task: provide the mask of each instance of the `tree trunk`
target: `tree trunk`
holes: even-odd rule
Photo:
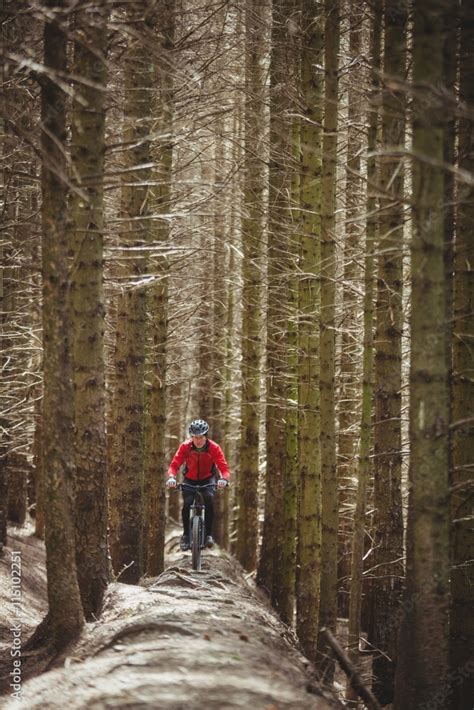
[[[275,607],[286,623],[291,623],[294,603],[294,561],[291,557],[291,548],[295,542],[295,520],[286,535],[283,485],[286,457],[285,437],[287,406],[286,384],[288,363],[286,338],[287,334],[282,311],[288,297],[287,273],[289,226],[290,190],[291,122],[288,118],[289,97],[288,74],[290,64],[288,26],[292,2],[287,0],[273,3],[272,21],[270,76],[270,140],[268,241],[267,251],[268,272],[268,300],[266,312],[267,332],[266,357],[266,458],[265,503],[261,553],[257,577],[258,584],[269,592]]]
[[[81,630],[84,620],[76,571],[72,502],[73,469],[74,471],[72,384],[69,350],[69,327],[67,307],[68,273],[66,227],[66,207],[67,197],[65,160],[66,116],[65,95],[55,81],[56,72],[63,72],[67,66],[66,35],[61,26],[67,16],[62,13],[63,5],[52,1],[48,7],[55,12],[55,19],[46,23],[44,30],[44,63],[50,73],[42,78],[42,127],[41,142],[43,162],[42,179],[42,212],[43,246],[42,254],[43,294],[44,398],[43,402],[44,434],[43,450],[45,534],[49,619],[54,642],[57,647],[63,646]]]
[[[105,139],[106,34],[107,12],[106,3],[99,3],[94,12],[80,3],[75,11],[75,34],[80,36],[74,43],[74,75],[87,82],[95,83],[96,87],[80,82],[76,82],[72,113],[71,158],[73,175],[79,192],[75,192],[71,199],[72,245],[74,263],[71,278],[71,294],[73,334],[72,353],[74,386],[76,471],[75,476],[75,517],[76,561],[83,608],[86,618],[91,619],[98,615],[109,577],[107,539],[107,472],[105,418],[104,323],[105,309],[103,287],[103,228],[104,224],[103,183]]]
[[[472,612],[474,601],[474,531],[472,517],[474,442],[474,372],[472,350],[474,339],[474,241],[472,232],[474,221],[474,188],[459,182],[454,280],[454,325],[452,345],[453,352],[452,413],[451,523],[452,568],[451,575],[452,608],[450,622],[450,652],[452,684],[453,693],[449,703],[450,710],[469,708],[474,696],[474,680],[472,665],[474,657],[474,620]],[[461,11],[460,84],[460,98],[464,105],[472,109],[474,102],[474,8],[472,3],[463,0]],[[474,174],[474,122],[471,114],[462,116],[459,123],[459,167],[470,174]]]
[[[225,324],[226,292],[225,282],[220,278],[225,272],[226,218],[226,210],[223,202],[225,198],[223,187],[226,167],[224,133],[224,116],[220,116],[217,121],[216,128],[214,161],[215,165],[214,184],[215,204],[213,226],[213,257],[212,310],[212,344],[213,348],[212,363],[212,382],[211,386],[212,400],[212,437],[223,447],[224,445],[225,361],[227,334]],[[215,514],[213,535],[217,543],[222,547],[227,534],[228,517],[226,513],[227,495],[222,495],[223,491],[218,491],[215,497]]]
[[[372,428],[373,360],[373,337],[374,311],[373,304],[374,282],[374,258],[377,236],[376,212],[377,208],[377,199],[375,192],[376,161],[374,156],[377,146],[378,101],[381,43],[382,8],[379,4],[375,6],[372,20],[370,44],[372,77],[371,94],[374,100],[370,108],[367,142],[367,151],[369,155],[367,166],[368,191],[364,280],[365,284],[363,309],[364,313],[362,401],[359,453],[357,493],[352,544],[348,639],[348,656],[355,670],[360,666],[359,645],[361,633],[361,611],[362,607],[364,552],[366,529],[366,509],[367,491],[371,472],[370,455]],[[357,701],[357,695],[353,686],[349,680],[346,690],[346,700]]]
[[[400,710],[415,710],[447,698],[449,569],[448,480],[448,428],[449,422],[446,354],[446,284],[444,260],[444,222],[443,217],[444,185],[442,168],[445,107],[439,89],[443,81],[443,36],[450,7],[448,0],[418,0],[414,15],[413,74],[414,89],[413,124],[414,177],[413,188],[412,295],[410,386],[410,482],[407,539],[407,569],[403,624],[396,683],[395,707]]]
[[[337,545],[338,523],[338,498],[336,468],[335,395],[335,304],[336,254],[335,233],[338,106],[338,60],[340,32],[339,0],[325,0],[325,96],[322,179],[321,184],[321,304],[320,327],[320,404],[321,416],[320,431],[322,506],[321,573],[319,628],[328,628],[335,636],[337,615]],[[331,683],[334,673],[334,664],[325,636],[318,636],[318,665],[326,681]]]
[[[159,90],[157,94],[158,102],[154,112],[160,119],[157,127],[160,134],[167,137],[157,142],[152,154],[158,166],[154,178],[158,184],[151,189],[151,211],[157,215],[163,214],[163,218],[154,221],[150,233],[150,241],[158,247],[157,256],[151,258],[152,270],[157,280],[150,288],[148,299],[149,312],[148,316],[150,372],[148,439],[146,450],[144,481],[145,500],[146,564],[147,575],[155,576],[164,570],[165,506],[166,444],[165,440],[167,397],[166,383],[167,375],[168,295],[168,264],[166,256],[160,249],[166,250],[169,238],[170,222],[164,215],[169,214],[171,206],[171,194],[173,103],[173,82],[170,66],[170,60],[174,39],[174,15],[170,0],[161,0],[159,5],[161,38],[158,59],[159,63],[155,75]]]
[[[240,457],[238,533],[236,555],[243,567],[250,571],[255,569],[257,561],[258,527],[258,477],[260,370],[261,335],[261,293],[262,283],[261,268],[263,233],[264,196],[266,172],[264,162],[260,157],[264,149],[265,128],[265,77],[263,59],[265,49],[263,39],[268,10],[267,3],[262,0],[246,0],[246,92],[245,115],[245,173],[244,214],[242,221],[243,247],[244,251],[243,272],[242,361],[242,429]]]
[[[361,86],[365,79],[361,63],[363,10],[357,0],[349,0],[348,4],[350,25],[349,46],[350,60],[353,65],[348,92],[348,122],[345,200],[345,221],[342,318],[341,323],[341,351],[338,400],[338,476],[339,498],[339,562],[338,566],[339,614],[345,618],[348,614],[352,527],[351,510],[354,504],[353,481],[355,475],[358,404],[360,400],[360,386],[357,366],[358,350],[356,334],[360,326],[358,315],[361,306],[357,288],[361,273],[358,256],[363,252],[360,246],[362,235],[362,194],[361,165],[362,144],[361,125],[363,121],[361,101]]]
[[[124,260],[121,275],[124,285],[118,301],[115,362],[113,442],[110,464],[110,507],[111,549],[114,568],[121,582],[137,583],[143,571],[142,552],[143,548],[142,529],[143,506],[142,491],[144,456],[144,370],[145,350],[146,294],[144,286],[135,283],[144,272],[147,260],[146,251],[139,248],[145,247],[149,238],[148,203],[150,196],[148,186],[150,151],[148,137],[150,130],[151,110],[153,33],[155,25],[151,0],[141,0],[128,9],[128,23],[134,27],[134,34],[129,36],[124,65],[125,100],[124,111],[124,140],[127,145],[124,160],[126,170],[124,174],[121,199],[122,231],[122,247],[126,257],[128,248],[133,257]]]
[[[227,335],[226,344],[225,375],[225,409],[224,440],[226,444],[226,452],[232,475],[232,487],[226,497],[226,505],[229,520],[225,542],[225,548],[231,550],[231,541],[235,540],[234,530],[235,526],[235,515],[231,512],[236,510],[233,504],[238,488],[236,477],[238,468],[236,462],[237,446],[235,440],[235,420],[233,414],[235,383],[235,378],[233,371],[237,360],[235,343],[236,339],[236,315],[237,307],[236,288],[232,279],[228,285],[226,301],[226,331]],[[236,261],[235,250],[237,231],[237,214],[240,203],[240,179],[237,173],[232,181],[231,190],[231,200],[229,222],[229,247],[227,266],[228,274],[234,274],[236,270]],[[236,107],[232,121],[232,136],[233,140],[232,155],[233,164],[238,164],[241,158],[242,150],[241,134],[242,130],[241,101],[236,97]]]
[[[169,440],[166,452],[166,460],[170,461],[182,440],[185,427],[184,423],[183,402],[183,384],[179,382],[170,385],[167,398],[168,402],[167,412],[169,423],[168,422]],[[180,524],[181,520],[181,496],[175,491],[170,491],[168,498],[168,508],[167,517],[173,521]]]
[[[27,492],[28,470],[29,468],[24,456],[12,452],[7,456],[8,480],[8,520],[18,525],[23,526],[26,520],[27,508]]]
[[[386,1],[384,14],[385,36],[383,68],[382,149],[381,167],[380,226],[376,314],[375,361],[374,493],[374,570],[371,582],[372,614],[369,640],[381,653],[374,658],[374,692],[382,705],[392,702],[395,663],[397,651],[399,608],[403,570],[403,529],[401,483],[401,390],[402,364],[401,343],[403,318],[402,307],[404,210],[403,202],[404,169],[403,158],[390,156],[390,151],[403,150],[405,141],[405,120],[406,40],[408,13],[407,4],[398,0]]]
[[[303,104],[301,130],[301,175],[300,180],[301,214],[299,305],[299,390],[298,397],[299,419],[298,424],[299,438],[300,494],[298,529],[298,555],[297,614],[296,631],[303,649],[309,659],[315,661],[318,630],[321,541],[321,502],[319,437],[320,433],[319,400],[319,356],[320,252],[321,225],[320,221],[321,187],[322,110],[324,83],[324,76],[319,68],[323,62],[324,40],[324,19],[322,11],[310,0],[302,0],[302,26],[301,91]]]

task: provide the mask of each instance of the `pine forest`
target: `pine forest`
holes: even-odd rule
[[[1,708],[110,708],[303,710],[312,709],[474,710],[474,3],[470,0],[1,0],[0,63],[0,660]]]

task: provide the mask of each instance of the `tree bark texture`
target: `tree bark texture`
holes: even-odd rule
[[[324,84],[324,75],[320,68],[323,62],[324,40],[324,24],[323,3],[304,0],[302,7],[302,26],[303,30],[301,68],[302,117],[301,130],[301,174],[300,183],[301,215],[299,303],[299,389],[298,398],[299,418],[298,423],[299,441],[300,494],[298,529],[298,557],[297,612],[296,631],[304,652],[311,660],[315,660],[318,630],[321,541],[321,481],[319,441],[320,427],[319,376],[320,372],[319,351],[320,262],[322,137],[322,111]]]
[[[405,611],[397,672],[395,703],[397,709],[414,710],[431,704],[449,691],[447,680],[448,666],[449,547],[448,502],[448,432],[449,418],[446,355],[446,279],[444,261],[444,184],[441,164],[443,159],[445,115],[439,89],[443,81],[443,49],[446,18],[451,6],[447,0],[420,0],[415,4],[413,46],[413,233],[411,249],[412,295],[410,384],[410,437],[411,445],[409,479],[410,485],[408,514],[406,592],[403,606]]]
[[[367,142],[369,157],[367,163],[368,192],[364,279],[365,284],[363,305],[364,313],[362,405],[361,415],[357,490],[351,556],[351,575],[348,636],[348,657],[355,668],[359,667],[359,641],[361,634],[361,616],[363,585],[364,549],[366,533],[366,520],[367,492],[370,480],[371,468],[370,460],[372,427],[373,370],[374,363],[373,342],[374,308],[373,304],[375,251],[377,238],[375,182],[376,162],[374,155],[377,145],[378,108],[375,100],[370,109]],[[376,5],[371,23],[371,33],[370,42],[372,77],[372,95],[376,98],[379,88],[382,18],[381,6]],[[349,681],[346,691],[346,699],[354,701],[358,698],[353,686]]]
[[[286,457],[285,437],[287,406],[287,377],[288,371],[286,314],[288,295],[288,259],[291,180],[291,122],[288,117],[290,56],[291,51],[288,24],[293,3],[287,0],[273,3],[272,22],[270,78],[270,151],[269,174],[269,216],[267,258],[268,266],[267,340],[266,351],[266,455],[265,510],[262,537],[262,545],[258,573],[258,584],[269,591],[275,607],[286,622],[291,623],[294,601],[294,561],[291,550],[295,542],[295,518],[289,530],[285,531],[285,505],[284,480]]]
[[[149,140],[151,112],[151,94],[153,86],[152,59],[153,55],[155,20],[151,1],[143,0],[128,9],[128,22],[135,31],[129,35],[124,66],[125,100],[124,107],[124,141],[127,145],[124,157],[125,172],[122,185],[121,208],[121,241],[125,256],[130,248],[131,259],[125,259],[121,272],[124,286],[118,300],[115,360],[115,383],[113,413],[113,443],[110,464],[110,520],[112,561],[121,582],[136,583],[143,572],[143,539],[141,522],[143,511],[142,493],[144,458],[144,379],[146,300],[146,289],[138,283],[145,270],[147,259],[145,247],[149,237],[149,192],[148,188],[150,149]]]
[[[245,114],[245,167],[244,214],[242,220],[243,248],[244,253],[243,271],[242,362],[242,396],[240,461],[238,534],[236,554],[243,567],[249,571],[255,569],[257,562],[258,528],[258,460],[261,334],[261,304],[264,197],[266,174],[264,162],[259,158],[264,148],[265,130],[264,104],[265,98],[265,76],[262,58],[265,50],[264,31],[268,10],[267,3],[260,0],[246,0],[246,91]]]
[[[458,185],[458,200],[454,279],[454,323],[452,345],[453,358],[452,403],[451,520],[451,536],[452,558],[451,583],[452,607],[450,621],[450,656],[452,696],[450,700],[450,710],[469,707],[474,696],[474,620],[472,611],[474,603],[474,536],[473,519],[474,407],[474,363],[472,350],[474,342],[474,188],[460,181]],[[469,109],[472,114],[462,114],[459,121],[459,167],[472,174],[474,170],[474,124],[472,113],[474,102],[474,9],[472,3],[463,1],[461,9],[460,86],[461,112]]]
[[[106,35],[107,10],[105,2],[97,4],[94,10],[85,7],[83,2],[76,7],[75,17],[74,74],[85,82],[93,82],[95,87],[80,81],[76,82],[72,109],[71,150],[72,175],[77,189],[72,195],[70,200],[73,262],[71,278],[71,297],[73,333],[72,345],[75,421],[75,513],[76,558],[79,584],[84,612],[88,620],[98,615],[109,576],[107,525],[107,470],[105,416],[104,326],[105,310],[103,286],[103,246],[104,206],[103,183],[105,139]]]
[[[352,67],[348,92],[348,120],[345,201],[345,220],[342,317],[341,322],[341,347],[338,402],[338,476],[339,498],[339,562],[338,567],[339,615],[348,617],[348,582],[350,571],[352,527],[350,511],[355,502],[352,481],[355,476],[356,452],[356,432],[358,428],[358,416],[357,407],[360,400],[360,376],[357,366],[358,353],[356,333],[360,326],[359,314],[361,307],[357,286],[362,273],[357,256],[361,254],[362,220],[362,182],[361,173],[362,131],[361,126],[365,124],[362,112],[361,85],[365,79],[361,56],[362,46],[362,25],[364,12],[357,0],[350,0],[348,4],[350,28],[349,41],[349,54]]]
[[[391,156],[391,152],[403,150],[405,142],[406,95],[403,84],[406,79],[406,41],[408,9],[407,3],[391,0],[385,4],[384,15],[385,34],[382,85],[382,156],[380,160],[380,231],[378,257],[375,351],[374,511],[374,570],[371,582],[371,627],[369,635],[370,642],[383,652],[374,658],[374,691],[381,704],[392,702],[399,624],[399,608],[403,571],[403,531],[401,477],[401,404],[402,362],[401,344],[403,316],[402,309],[404,213],[403,198],[404,174],[403,158]]]
[[[168,293],[169,264],[164,252],[169,242],[170,221],[168,217],[171,207],[171,179],[173,148],[171,137],[173,125],[173,80],[171,71],[174,36],[174,13],[170,0],[160,0],[158,9],[160,17],[160,41],[154,76],[156,84],[154,94],[154,113],[158,120],[154,130],[161,136],[152,147],[152,157],[157,166],[154,170],[150,199],[150,209],[157,218],[151,224],[149,242],[157,247],[157,254],[150,259],[151,270],[156,279],[148,292],[148,346],[149,388],[147,440],[145,464],[144,468],[146,571],[151,577],[159,574],[164,570],[165,512],[166,499],[165,494],[166,456],[165,433],[166,429],[167,397],[166,383],[167,377]]]
[[[338,58],[340,39],[340,0],[325,0],[325,77],[323,158],[321,188],[321,300],[320,323],[320,401],[321,419],[320,430],[322,506],[321,572],[319,628],[328,628],[332,634],[336,634],[337,606],[337,545],[338,523],[338,497],[336,467],[335,396],[335,349],[336,247],[335,238],[336,184],[338,109]],[[327,681],[331,682],[334,672],[334,662],[329,651],[326,636],[318,635],[318,666]]]
[[[65,149],[66,131],[66,96],[56,82],[57,74],[67,67],[66,36],[63,27],[62,4],[50,2],[48,6],[55,18],[45,23],[44,31],[44,63],[50,73],[42,78],[42,125],[41,144],[43,161],[42,180],[42,213],[43,247],[42,251],[43,297],[44,398],[43,403],[44,438],[43,451],[45,533],[49,620],[55,645],[61,648],[81,630],[84,620],[76,571],[72,497],[74,463],[73,442],[73,402],[72,377],[69,348],[68,277],[66,226],[67,199]]]

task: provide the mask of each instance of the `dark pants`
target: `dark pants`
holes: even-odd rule
[[[205,507],[205,536],[212,535],[213,516],[214,514],[213,501],[216,489],[211,487],[201,491]],[[182,519],[184,534],[189,536],[189,523],[190,509],[195,497],[195,493],[191,489],[182,490],[183,499]],[[215,482],[215,477],[212,476],[206,479],[197,481],[189,479],[185,477],[183,483],[191,486],[204,485]]]

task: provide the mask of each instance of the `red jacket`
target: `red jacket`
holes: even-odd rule
[[[199,451],[194,445],[191,439],[180,445],[175,455],[170,464],[168,471],[168,476],[176,477],[181,466],[185,463],[185,471],[184,475],[188,478],[194,480],[200,480],[208,478],[216,472],[215,469],[216,466],[224,479],[229,480],[230,475],[229,468],[221,448],[216,442],[208,439],[206,445],[203,450]]]

